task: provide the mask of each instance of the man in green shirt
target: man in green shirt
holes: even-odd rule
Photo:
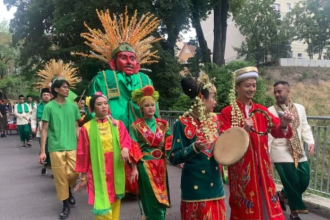
[[[41,99],[42,101],[38,104],[36,113],[35,114],[33,118],[35,120],[31,120],[32,133],[36,133],[36,136],[39,140],[40,145],[41,145],[41,141],[40,140],[41,136],[42,124],[42,117],[44,109],[46,105],[51,99],[51,93],[49,88],[43,88],[41,91]],[[50,169],[51,165],[50,157],[49,154],[48,145],[46,142],[45,148],[46,158],[45,163],[41,171],[41,174],[44,175],[47,173],[47,169],[45,168],[49,167]]]
[[[51,89],[54,99],[45,106],[42,118],[43,123],[41,137],[41,152],[39,158],[39,163],[44,164],[46,157],[45,151],[46,145],[46,139],[48,143],[48,148],[52,164],[52,172],[54,176],[54,180],[58,199],[63,201],[63,208],[59,217],[61,219],[68,219],[70,212],[70,205],[75,205],[75,200],[71,192],[70,187],[74,187],[78,176],[75,172],[76,151],[77,143],[77,139],[79,131],[78,121],[80,118],[80,114],[77,105],[74,103],[66,100],[69,94],[69,83],[65,80],[56,80],[52,85]]]

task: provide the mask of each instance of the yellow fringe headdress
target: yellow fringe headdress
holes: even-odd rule
[[[148,13],[142,16],[138,22],[136,10],[134,16],[130,18],[127,11],[127,6],[126,9],[125,14],[120,14],[118,18],[115,14],[112,19],[109,10],[103,11],[95,10],[100,20],[105,31],[105,34],[101,30],[91,29],[85,22],[84,24],[89,32],[80,35],[88,41],[84,43],[93,49],[90,54],[80,53],[75,53],[81,56],[95,58],[108,63],[108,62],[113,56],[112,52],[123,44],[128,44],[133,47],[137,60],[140,64],[155,63],[159,57],[155,54],[159,51],[150,52],[152,44],[162,39],[163,38],[156,38],[152,36],[147,37],[151,32],[158,28],[160,20],[152,14]]]
[[[39,80],[36,84],[37,88],[41,88],[40,89],[49,87],[50,83],[53,83],[54,79],[62,78],[69,82],[71,88],[76,86],[74,85],[82,80],[77,76],[77,68],[73,68],[71,62],[66,64],[61,60],[56,61],[55,59],[51,59],[50,61],[45,64],[45,68],[44,69],[37,72],[37,74],[40,78]]]

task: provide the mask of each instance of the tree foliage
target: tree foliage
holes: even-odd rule
[[[307,52],[310,58],[313,59],[313,55],[316,54],[318,55],[318,59],[322,59],[322,57],[324,50],[330,43],[330,0],[315,0],[313,1],[302,1],[298,4],[296,4],[292,11],[288,13],[285,19],[286,22],[290,28],[287,30],[291,30],[293,36],[295,40],[302,40],[308,45]]]
[[[81,94],[94,76],[98,71],[109,68],[107,64],[101,62],[96,60],[74,56],[74,52],[87,52],[91,49],[84,44],[84,39],[80,37],[81,32],[86,32],[84,25],[85,21],[91,28],[101,28],[101,24],[97,17],[95,9],[110,9],[111,12],[120,13],[124,12],[126,5],[131,16],[137,8],[139,16],[147,12],[151,12],[160,18],[162,22],[160,27],[154,35],[164,37],[164,40],[155,46],[158,50],[158,54],[161,58],[160,62],[151,66],[142,66],[153,70],[150,76],[153,80],[156,88],[164,98],[162,102],[162,108],[168,108],[173,103],[172,99],[167,99],[164,97],[174,97],[179,94],[177,90],[173,90],[173,86],[178,86],[178,74],[181,67],[174,56],[174,51],[175,45],[181,31],[189,27],[189,11],[188,0],[131,1],[127,0],[114,1],[98,0],[34,0],[30,1],[20,0],[3,0],[7,7],[17,6],[17,11],[15,17],[11,22],[10,28],[13,33],[13,39],[15,44],[23,40],[19,65],[23,67],[23,72],[28,79],[34,79],[36,71],[41,68],[45,62],[52,58],[61,59],[65,62],[72,61],[79,70],[78,74],[83,78],[82,83],[77,86],[76,93]]]
[[[236,24],[239,28],[240,32],[246,37],[246,41],[239,47],[234,49],[238,52],[239,57],[244,57],[248,60],[255,61],[257,66],[262,63],[273,62],[279,58],[283,58],[288,56],[291,49],[291,42],[290,35],[281,19],[281,14],[274,12],[273,7],[275,0],[260,0],[256,1],[252,0],[247,0],[241,8],[240,12],[234,18]]]
[[[12,36],[10,32],[9,33],[9,28],[8,24],[5,20],[1,22],[0,23],[0,78],[3,78],[6,74],[7,67],[9,63],[9,62],[14,60],[15,50],[13,46],[12,45]]]

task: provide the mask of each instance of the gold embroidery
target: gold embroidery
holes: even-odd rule
[[[210,185],[212,188],[214,184],[212,183]]]
[[[179,139],[177,139],[177,141],[179,144],[181,140]]]
[[[220,168],[217,166],[214,168],[217,170]]]
[[[205,170],[200,171],[204,174],[205,174]]]
[[[195,184],[194,189],[197,190],[198,188],[197,184],[196,186]]]

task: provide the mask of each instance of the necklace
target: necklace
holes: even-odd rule
[[[100,133],[103,135],[108,133],[109,123],[107,122],[103,123],[98,123],[98,126],[97,124]]]

